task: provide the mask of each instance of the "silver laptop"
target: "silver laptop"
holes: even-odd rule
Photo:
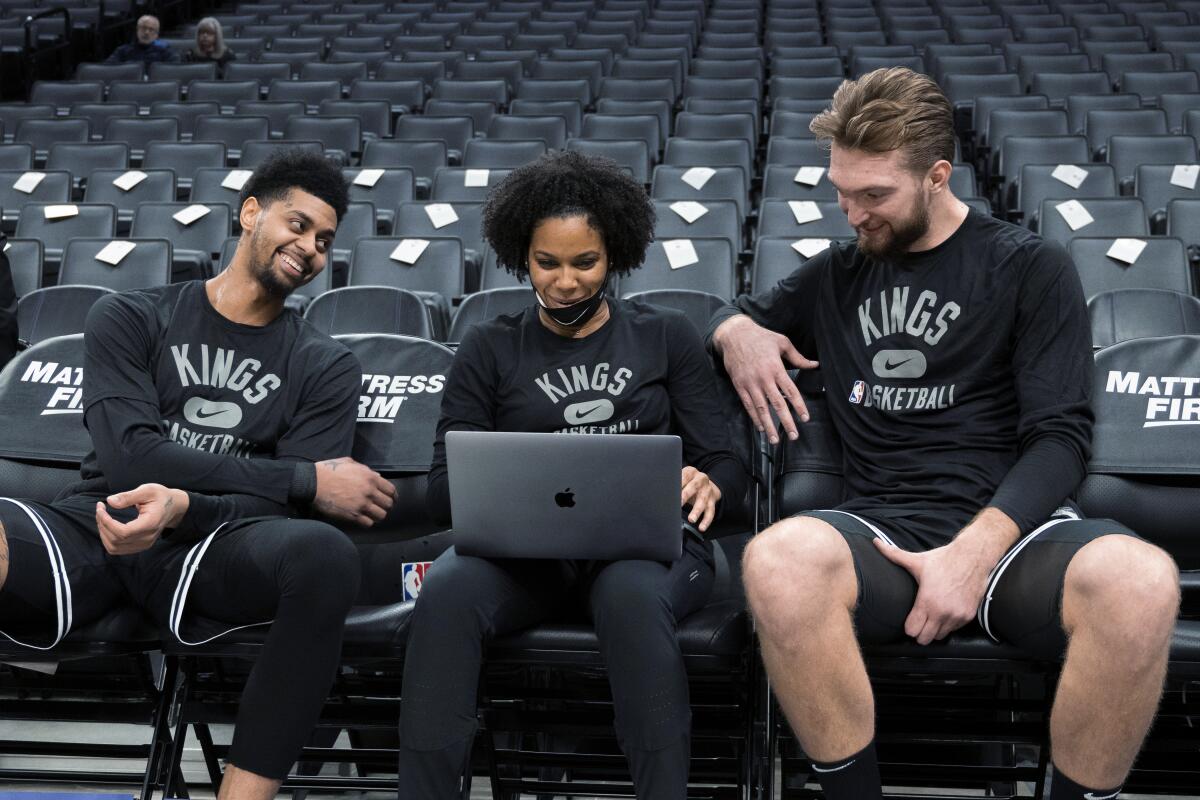
[[[678,436],[602,434],[594,435],[536,433],[451,431],[446,437],[448,475],[456,548],[462,554],[501,558],[539,558],[607,560],[636,559],[675,561],[682,551],[680,484],[682,464],[681,441]]]

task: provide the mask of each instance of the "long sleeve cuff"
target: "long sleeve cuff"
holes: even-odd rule
[[[307,508],[315,498],[317,486],[316,465],[307,461],[300,461],[296,463],[288,491],[288,501],[293,505]]]
[[[1056,509],[1075,491],[1086,472],[1086,467],[1075,450],[1054,439],[1042,439],[1031,445],[1011,468],[995,492],[989,505],[1001,510],[1016,523],[1023,535],[1045,522]]]

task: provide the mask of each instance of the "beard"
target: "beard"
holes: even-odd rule
[[[268,294],[279,299],[286,299],[291,293],[295,287],[284,281],[278,273],[275,264],[275,251],[269,247],[269,243],[262,242],[262,233],[260,227],[256,226],[251,236],[250,243],[251,258],[250,272]]]
[[[876,259],[885,260],[893,259],[908,252],[909,247],[924,236],[928,232],[930,225],[930,218],[928,197],[923,197],[910,216],[902,220],[883,225],[871,234],[864,234],[861,230],[857,231],[857,245],[860,251]]]

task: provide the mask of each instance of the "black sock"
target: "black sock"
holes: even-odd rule
[[[1049,800],[1115,800],[1121,792],[1121,786],[1109,789],[1099,789],[1089,788],[1076,783],[1062,772],[1058,767],[1054,766],[1049,795]]]
[[[883,800],[880,775],[874,739],[858,753],[834,762],[824,762],[812,761],[813,772],[829,800]]]

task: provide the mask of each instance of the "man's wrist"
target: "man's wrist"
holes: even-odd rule
[[[167,524],[163,527],[172,529],[179,527],[183,521],[190,506],[190,496],[186,491],[178,489],[170,489],[167,502],[168,508],[168,513]]]
[[[730,333],[728,332],[746,323],[753,324],[753,320],[742,312],[724,319],[713,331],[712,342],[716,350],[719,352],[723,351],[724,345],[724,341]]]
[[[1015,522],[1000,510],[993,507],[986,507],[966,526],[961,530],[951,544],[972,559],[988,572],[994,567],[1019,538],[1019,528]]]

